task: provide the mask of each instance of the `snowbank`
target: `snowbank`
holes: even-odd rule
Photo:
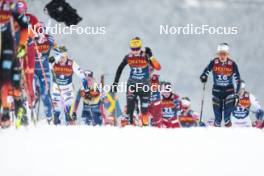
[[[38,126],[37,128],[1,130],[0,135],[1,144],[0,147],[0,167],[1,175],[6,176],[81,176],[112,175],[119,176],[129,175],[133,176],[138,175],[162,175],[166,176],[171,175],[187,176],[191,175],[212,176],[237,176],[262,175],[262,161],[264,154],[264,135],[263,131],[256,129],[203,129],[199,128],[195,129],[182,129],[172,130],[148,128],[138,128],[128,127],[123,129],[108,127],[103,128],[97,127],[64,127]]]

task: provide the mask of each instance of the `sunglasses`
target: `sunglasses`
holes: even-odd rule
[[[136,47],[138,48],[131,48],[132,51],[138,51],[142,48],[140,47]]]

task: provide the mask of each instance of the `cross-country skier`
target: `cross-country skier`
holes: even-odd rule
[[[209,65],[205,69],[200,77],[201,83],[206,83],[210,72],[212,72],[213,76],[213,80],[214,82],[212,94],[213,94],[213,107],[215,118],[214,126],[220,127],[224,116],[224,123],[226,127],[230,127],[232,124],[230,118],[233,109],[235,104],[236,99],[236,95],[240,88],[240,74],[237,65],[234,61],[230,59],[229,51],[229,47],[227,43],[223,43],[217,46],[217,57],[211,61]],[[235,87],[233,79],[235,79],[236,83],[236,91]]]
[[[151,120],[151,126],[160,127],[161,127],[162,123],[162,115],[160,110],[161,108],[161,95],[160,88],[159,75],[155,74],[152,74],[151,79],[151,92],[150,101],[149,105],[148,110],[150,114]]]
[[[181,127],[194,127],[198,126],[199,117],[197,113],[194,112],[191,108],[191,102],[190,98],[186,97],[182,97],[180,101],[180,110],[178,114],[179,122],[180,120]]]
[[[35,46],[36,46],[35,41],[35,37],[36,37],[33,30],[34,29],[33,27],[37,25],[39,22],[38,18],[34,15],[29,13],[26,13],[26,15],[29,21],[29,26],[28,30],[29,34],[26,48],[27,48],[27,52],[23,59],[23,67],[25,79],[24,81],[26,91],[28,95],[28,99],[29,107],[32,108],[33,108],[35,97],[33,82],[34,80],[34,76],[36,55],[36,51]]]
[[[38,93],[43,101],[46,118],[49,123],[52,119],[52,104],[50,88],[51,84],[51,79],[49,61],[49,56],[52,50],[53,50],[58,53],[58,48],[57,44],[54,39],[50,34],[48,34],[43,23],[39,22],[37,26],[34,28],[38,35],[35,40],[36,48],[36,53],[35,68],[34,77],[35,89],[38,90],[37,87],[39,87],[39,92]]]
[[[77,119],[77,111],[80,100],[82,99],[83,101],[82,120],[83,124],[96,126],[97,125],[102,125],[103,121],[103,110],[104,112],[103,103],[104,99],[99,89],[98,85],[92,75],[92,72],[88,71],[84,71],[86,78],[87,81],[84,83],[85,87],[83,87],[78,91],[76,99],[74,105],[72,116],[73,119]]]
[[[133,115],[137,99],[139,96],[140,102],[141,112],[140,117],[143,125],[146,126],[149,124],[148,110],[148,106],[150,97],[150,68],[152,67],[157,70],[160,70],[160,65],[156,58],[154,57],[150,48],[146,47],[145,50],[142,50],[142,41],[138,36],[130,40],[130,48],[131,50],[123,59],[117,70],[114,81],[113,86],[113,92],[117,92],[117,87],[120,77],[125,66],[129,64],[130,70],[130,75],[127,84],[127,91],[126,95],[127,99],[127,114],[130,120],[130,124],[133,124]],[[147,87],[148,89],[143,90]]]
[[[162,95],[161,104],[162,122],[162,126],[166,128],[176,128],[180,127],[179,119],[178,119],[177,115],[179,111],[180,107],[180,103],[179,96],[176,94],[172,92],[172,85],[170,82],[166,82],[162,84]]]
[[[53,57],[50,57],[49,60],[52,65],[51,66],[51,70],[53,78],[52,99],[54,111],[54,124],[56,125],[61,124],[61,118],[60,120],[61,110],[63,110],[65,117],[65,121],[67,125],[70,125],[75,123],[75,119],[71,119],[71,112],[73,107],[74,99],[74,86],[72,82],[73,80],[73,74],[76,74],[82,81],[84,87],[86,87],[86,78],[84,73],[76,62],[68,57],[67,49],[63,46],[59,48],[59,52],[60,52],[57,56]]]
[[[244,81],[241,81],[241,87],[239,93],[239,98],[233,111],[231,116],[232,126],[237,127],[252,127],[252,123],[250,117],[252,107],[256,110],[255,115],[257,120],[256,121],[256,127],[257,127],[261,128],[263,123],[263,117],[264,113],[259,103],[253,94],[252,94],[245,89],[246,85]]]
[[[1,40],[0,45],[0,50],[1,54],[0,59],[0,78],[1,100],[1,104],[3,111],[0,123],[1,127],[4,128],[9,127],[11,123],[9,114],[11,105],[8,101],[8,97],[10,93],[10,90],[12,90],[12,95],[14,99],[16,106],[16,115],[22,114],[24,110],[20,100],[21,94],[20,88],[21,72],[20,62],[18,58],[22,57],[25,52],[25,41],[22,36],[26,36],[25,30],[28,26],[28,22],[25,13],[25,8],[21,6],[21,2],[23,6],[27,4],[23,1],[5,0],[0,0],[0,36]],[[24,32],[20,32],[20,37],[16,39],[16,29],[19,29]]]
[[[22,27],[17,23],[19,22],[14,22],[14,26],[15,44],[15,48],[17,52],[15,61],[13,65],[13,79],[14,81],[12,86],[9,90],[11,97],[13,97],[13,101],[15,114],[16,119],[15,120],[16,127],[19,127],[21,124],[26,125],[28,124],[28,120],[27,118],[25,104],[24,104],[22,88],[23,82],[23,78],[24,72],[22,62],[23,64],[24,57],[26,54],[26,48],[28,37],[27,29],[29,28]],[[25,15],[27,11],[27,4],[25,0],[18,0],[17,3],[17,8],[18,12],[24,16],[26,16]]]

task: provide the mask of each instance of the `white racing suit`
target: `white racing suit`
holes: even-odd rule
[[[53,83],[52,92],[52,99],[54,111],[54,124],[56,125],[61,123],[60,114],[61,116],[61,111],[63,111],[65,115],[65,123],[69,125],[71,118],[70,113],[74,103],[74,87],[72,82],[73,76],[74,73],[84,81],[85,77],[84,73],[76,62],[70,59],[67,60],[65,64],[60,63],[57,58],[56,59],[55,63],[52,64]]]
[[[256,108],[256,117],[258,116],[258,112],[261,111],[261,107],[257,100],[256,100],[255,96],[250,93],[245,91],[239,98],[238,102],[233,111],[232,114],[231,119],[233,128],[234,127],[252,127],[252,122],[250,116],[251,108],[253,107],[255,110]]]

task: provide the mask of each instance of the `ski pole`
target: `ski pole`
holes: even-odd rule
[[[2,32],[0,32],[0,51],[2,54]],[[2,57],[2,56],[1,55],[1,57]]]
[[[37,121],[39,121],[39,117],[40,107],[40,93],[39,95],[38,101],[37,114]]]
[[[201,106],[200,116],[199,120],[199,124],[203,123],[202,122],[203,113],[204,101],[205,97],[206,83],[203,83],[202,97]]]

